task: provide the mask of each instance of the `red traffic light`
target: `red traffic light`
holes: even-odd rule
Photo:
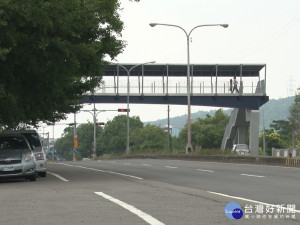
[[[130,112],[130,108],[129,110],[125,109],[118,109],[118,112],[128,112],[126,111]]]
[[[101,125],[105,125],[105,123],[103,122],[97,122],[96,125],[101,126]]]

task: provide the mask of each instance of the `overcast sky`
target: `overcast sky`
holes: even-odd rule
[[[296,88],[300,86],[300,0],[294,0],[159,0],[142,0],[138,3],[127,0],[121,0],[121,9],[120,14],[125,26],[121,39],[127,42],[127,46],[122,54],[117,57],[118,63],[142,63],[152,61],[161,64],[183,64],[187,63],[186,46],[186,38],[183,32],[178,28],[162,26],[150,27],[149,23],[153,22],[173,24],[178,25],[189,31],[195,26],[203,24],[230,24],[227,29],[220,27],[201,27],[193,31],[190,46],[190,58],[192,64],[267,64],[267,95],[272,99],[276,99],[294,95]],[[167,105],[131,105],[131,115],[139,116],[143,122],[167,118]],[[187,106],[171,106],[170,117],[187,114]],[[119,114],[112,112],[103,112],[98,115],[98,121],[105,122]],[[96,109],[107,110],[121,108],[125,108],[126,104],[113,105],[108,103],[103,105],[97,105]],[[92,121],[92,115],[88,113],[80,113],[77,117],[78,122]],[[60,136],[65,126],[58,124],[55,128],[55,139]],[[192,106],[192,113],[201,110],[208,110],[208,107]],[[43,132],[50,132],[52,138],[52,127],[46,127]],[[59,123],[73,122],[73,114],[67,120]],[[85,109],[91,109],[91,106],[86,106]]]

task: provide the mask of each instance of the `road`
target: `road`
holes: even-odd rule
[[[146,159],[126,159],[122,160],[85,161],[71,162],[48,162],[48,173],[46,178],[38,178],[36,182],[32,182],[21,180],[0,180],[0,197],[1,201],[0,224],[10,225],[31,224],[41,225],[46,224],[68,224],[72,225],[81,224],[102,224],[106,225],[127,224],[185,224],[300,224],[300,199],[299,195],[300,179],[300,169],[292,168],[261,166],[185,161]],[[244,213],[244,218],[237,220],[227,218],[224,212],[226,205],[230,202],[235,202],[240,205]],[[283,205],[279,209],[277,205]]]

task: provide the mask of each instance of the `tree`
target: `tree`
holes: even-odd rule
[[[280,133],[275,133],[273,129],[266,129],[265,132],[266,148],[266,152],[268,155],[272,155],[272,148],[282,148],[286,147],[286,143],[282,138]],[[259,138],[260,146],[263,146],[263,133],[260,133]]]
[[[86,158],[91,156],[93,152],[94,130],[94,124],[92,123],[88,123],[86,124],[81,124],[77,127],[78,141],[78,158]],[[73,157],[74,135],[74,130],[72,127],[68,127],[64,129],[64,132],[63,137],[58,139],[55,144],[55,148],[59,154],[66,158],[70,161]],[[103,129],[102,127],[97,127],[96,129],[96,133],[97,137],[100,137]],[[99,147],[98,145],[97,148],[98,152],[100,152]]]
[[[97,146],[100,146],[102,153],[116,153],[125,152],[127,140],[127,116],[125,115],[121,115],[114,117],[113,121],[108,121],[105,126],[102,133],[101,137],[97,140]],[[135,129],[139,129],[143,127],[143,123],[141,122],[139,117],[131,117],[129,118],[130,126],[130,137],[133,137],[132,136]],[[132,145],[132,138],[131,138],[130,139],[130,143],[128,144]]]
[[[229,116],[223,113],[222,109],[220,109],[216,111],[214,116],[207,115],[206,118],[198,118],[197,121],[193,122],[192,125],[192,144],[194,147],[211,148],[220,148],[225,129],[227,124],[229,120]],[[181,131],[179,135],[179,139],[180,138],[182,142],[187,140],[187,126],[185,126]]]
[[[73,137],[73,129],[70,127],[68,127],[64,129],[64,132],[63,137],[56,140],[54,148],[60,155],[68,160],[72,160],[73,158]]]
[[[300,88],[298,88],[298,89],[295,96],[294,102],[291,106],[289,112],[290,110],[290,114],[289,119],[291,128],[292,136],[292,144],[294,149],[296,144],[297,146],[297,142],[299,142],[300,138]]]
[[[166,150],[167,148],[167,137],[168,133],[167,133],[163,130],[160,128],[149,124],[144,127],[139,129],[136,129],[133,133],[132,142],[133,146],[132,149],[137,151],[144,151],[151,150],[153,154],[154,152],[158,150]]]
[[[270,129],[271,127],[274,131],[276,133],[280,134],[280,136],[282,140],[285,144],[286,146],[290,146],[291,144],[291,129],[290,122],[286,120],[273,120],[271,124],[270,125]]]
[[[78,138],[78,142],[79,152],[81,157],[87,158],[91,156],[93,152],[94,132],[94,124],[92,123],[88,123],[86,124],[82,124],[78,126],[77,130]],[[100,137],[103,130],[103,128],[97,126],[96,129],[96,137]],[[101,147],[97,146],[96,153],[100,153],[100,148]]]
[[[100,82],[102,73],[106,64],[104,60],[106,56],[113,58],[121,52],[124,46],[123,42],[117,39],[123,28],[123,24],[118,13],[120,5],[118,0],[91,0],[87,1],[79,0],[32,0],[28,1],[12,0],[1,0],[0,7],[0,105],[0,125],[12,128],[16,127],[21,123],[36,125],[39,121],[52,122],[65,118],[66,113],[74,112],[80,108],[79,100],[86,91],[93,91]]]

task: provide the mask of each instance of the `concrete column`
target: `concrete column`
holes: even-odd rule
[[[249,146],[251,150],[251,155],[258,155],[259,141],[259,110],[248,110],[246,114],[247,116],[247,121],[251,121],[250,122]]]
[[[238,137],[238,142],[236,142],[240,144],[244,144],[246,143],[246,139],[247,127],[245,126],[241,126],[239,127],[238,128],[238,135],[237,133]]]

